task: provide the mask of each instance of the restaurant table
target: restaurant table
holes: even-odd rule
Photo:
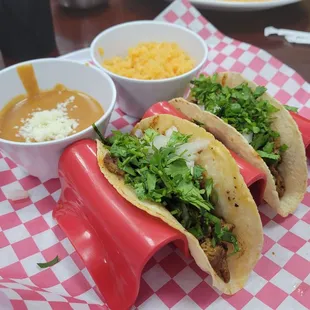
[[[283,39],[279,37],[264,37],[264,27],[269,26],[307,31],[310,31],[310,1],[304,0],[302,2],[270,10],[254,12],[225,12],[213,11],[199,8],[200,11],[215,27],[226,35],[238,40],[252,44],[265,50],[280,60],[294,69],[309,82],[310,80],[310,46],[304,45],[296,45],[288,43]],[[58,3],[58,0],[51,0],[56,40],[60,54],[65,54],[83,48],[88,47],[95,36],[103,30],[113,25],[128,21],[155,18],[170,3],[163,0],[109,0],[108,4],[91,10],[73,10],[61,8]],[[5,66],[0,56],[0,70]]]

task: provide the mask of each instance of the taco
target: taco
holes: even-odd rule
[[[169,102],[184,114],[204,124],[204,128],[210,132],[227,147],[254,166],[265,172],[267,177],[267,182],[264,199],[274,210],[282,216],[286,216],[294,212],[303,198],[307,184],[307,168],[305,151],[301,134],[294,120],[286,108],[266,93],[266,88],[245,80],[239,73],[220,73],[209,77],[202,75],[191,82],[191,91],[188,99],[192,104],[181,98],[175,99]]]
[[[245,284],[260,255],[263,243],[263,236],[262,225],[256,206],[234,160],[227,149],[209,133],[202,128],[189,121],[170,115],[160,115],[144,119],[136,125],[131,134],[116,132],[108,139],[97,142],[97,155],[98,163],[102,173],[118,192],[122,196],[138,208],[160,219],[186,236],[191,254],[200,268],[212,276],[214,287],[227,294],[233,294],[242,288]]]

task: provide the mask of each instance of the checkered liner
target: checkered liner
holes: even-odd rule
[[[59,180],[53,180],[43,183],[25,173],[8,158],[0,154],[0,309],[62,309],[108,309],[78,254],[52,217],[52,212],[60,193]],[[171,309],[175,310],[188,309],[272,309],[310,309],[310,180],[308,180],[308,188],[304,199],[294,214],[284,219],[277,215],[267,206],[260,206],[261,217],[264,226],[265,240],[261,258],[255,268],[245,288],[233,296],[226,296],[213,289],[210,277],[199,269],[192,259],[188,260],[172,246],[166,246],[148,262],[142,277],[140,293],[134,309]],[[283,103],[298,107],[301,115],[310,118],[310,86],[293,70],[262,50],[250,45],[226,37],[204,18],[186,0],[173,2],[157,19],[185,26],[200,34],[210,48],[209,59],[203,70],[209,74],[218,71],[241,71],[247,78],[267,87],[270,94]],[[125,115],[117,107],[112,116],[108,130],[117,129],[128,131],[136,120]],[[9,192],[14,189],[23,189],[29,191],[30,197],[24,201],[14,202],[7,199]],[[35,263],[52,260],[58,254],[61,261],[52,267],[40,270]]]

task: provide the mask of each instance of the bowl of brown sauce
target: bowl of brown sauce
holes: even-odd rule
[[[105,73],[94,66],[64,59],[41,59],[24,62],[7,68],[0,71],[0,150],[10,157],[13,161],[22,167],[30,174],[44,180],[58,177],[58,163],[60,155],[67,146],[78,140],[95,137],[92,125],[93,123],[104,134],[116,102],[116,90],[112,79]]]

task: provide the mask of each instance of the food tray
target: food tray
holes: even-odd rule
[[[52,180],[42,183],[37,179],[28,175],[4,155],[0,155],[0,309],[7,309],[108,309],[93,281],[78,254],[52,217],[52,213],[60,194],[59,180]],[[294,214],[284,219],[277,215],[267,206],[259,207],[264,228],[265,240],[261,258],[254,270],[245,288],[233,296],[226,296],[213,289],[211,285],[210,276],[202,272],[191,259],[187,259],[173,246],[168,245],[150,259],[142,276],[140,293],[133,309],[161,310],[168,309],[178,310],[193,309],[289,309],[310,309],[310,183],[308,179],[308,188],[304,199]],[[210,74],[216,71],[238,71],[254,82],[267,86],[269,93],[283,103],[298,107],[301,115],[310,118],[310,85],[292,69],[259,48],[232,39],[222,34],[211,24],[187,1],[175,1],[156,18],[186,26],[200,34],[210,47],[209,60],[203,68],[204,72]],[[117,106],[111,118],[108,130],[117,129],[128,132],[136,120],[124,115]],[[29,192],[30,197],[23,201],[14,202],[7,199],[9,192],[16,189],[23,189]],[[50,260],[58,254],[61,261],[52,267],[40,270],[35,263]],[[71,54],[70,58],[88,62],[90,55],[87,49],[77,54]]]

